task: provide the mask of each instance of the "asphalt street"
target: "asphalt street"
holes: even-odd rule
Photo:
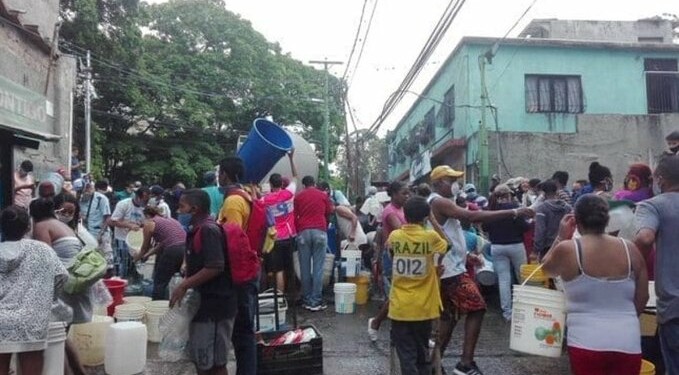
[[[298,307],[298,326],[313,324],[323,336],[323,357],[324,375],[374,375],[389,374],[389,324],[386,320],[379,333],[379,339],[375,344],[370,341],[366,332],[368,318],[373,315],[380,305],[380,301],[369,301],[368,305],[359,306],[354,314],[335,314],[333,304],[324,312],[308,312]],[[569,369],[566,354],[559,358],[549,358],[520,354],[509,349],[509,335],[510,325],[502,319],[496,292],[488,295],[489,310],[485,317],[476,353],[476,362],[485,375],[520,375],[569,374]],[[192,364],[186,362],[168,363],[160,360],[157,355],[157,345],[149,343],[147,364],[145,374],[154,375],[166,374],[181,375],[195,374]],[[454,337],[443,359],[443,364],[449,375],[460,357],[464,321],[460,321],[454,332]],[[91,374],[104,374],[103,366],[90,369]],[[235,374],[235,362],[230,360],[228,373]],[[292,309],[287,314],[288,322],[292,324]]]

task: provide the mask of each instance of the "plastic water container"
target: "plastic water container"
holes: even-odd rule
[[[260,183],[267,174],[274,166],[293,146],[292,140],[286,131],[276,124],[263,118],[254,119],[252,128],[245,142],[239,149],[237,153],[244,163],[246,167],[245,181],[240,182],[253,183]]]
[[[335,283],[333,288],[335,296],[335,312],[342,314],[351,314],[355,312],[355,300],[357,287],[356,284],[350,283]]]
[[[63,322],[53,322],[49,325],[47,341],[47,348],[44,352],[44,362],[42,375],[64,375],[64,369],[65,341],[67,337],[66,330],[66,324]]]
[[[520,270],[521,282],[528,285],[549,287],[549,279],[542,270],[540,265],[536,264],[522,264]]]
[[[476,277],[477,282],[481,285],[486,286],[492,286],[497,284],[498,278],[497,274],[495,273],[492,261],[489,259],[484,257],[484,261],[483,265],[475,269]]]
[[[137,374],[143,372],[146,364],[147,350],[147,331],[146,326],[138,322],[122,322],[113,324],[108,329],[106,335],[105,361],[104,365],[106,374],[113,375],[128,375]]]
[[[258,298],[259,304],[259,332],[267,332],[276,330],[274,308],[273,288],[259,294]],[[284,325],[286,322],[286,312],[288,308],[288,304],[283,292],[279,291],[277,292],[278,312],[278,323],[279,327]]]
[[[371,272],[361,271],[359,276],[354,279],[356,279],[355,283],[357,287],[356,290],[356,294],[355,301],[357,305],[363,305],[367,303],[369,298],[369,289],[371,274]]]
[[[138,262],[136,265],[137,272],[146,280],[152,280],[153,278],[153,273],[155,266],[155,261],[150,259],[144,262]]]
[[[526,353],[550,357],[557,357],[561,355],[562,349],[566,310],[565,295],[561,292],[540,287],[525,285],[514,285],[514,292],[512,318],[510,336],[510,349]]]
[[[75,347],[84,366],[99,366],[104,363],[104,359],[106,332],[110,325],[114,323],[114,318],[107,316],[94,315],[91,322],[80,324],[74,324],[70,327],[69,336]]]
[[[355,277],[359,275],[361,269],[361,265],[362,253],[360,250],[341,250],[341,267],[346,277]]]
[[[641,369],[640,371],[640,375],[654,375],[656,374],[655,365],[649,361],[645,360],[642,359]]]
[[[170,310],[169,305],[169,301],[165,300],[148,301],[145,305],[146,311],[146,323],[148,334],[148,341],[156,343],[161,342],[162,336],[159,327],[161,318]]]
[[[171,297],[175,289],[180,285],[183,280],[183,276],[179,273],[175,273],[169,282],[168,288],[169,292],[169,296]]]
[[[145,306],[137,303],[131,303],[129,304],[124,304],[116,306],[114,316],[117,322],[137,322],[142,323],[145,315]]]

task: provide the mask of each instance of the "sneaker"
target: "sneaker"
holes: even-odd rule
[[[436,344],[434,340],[433,339],[429,339],[428,341],[428,345],[430,349],[433,349],[434,348]]]
[[[378,330],[372,328],[372,323],[374,320],[374,318],[369,318],[368,321],[368,330],[367,330],[370,341],[375,342],[378,340]]]
[[[323,303],[320,303],[320,304],[312,306],[305,306],[306,309],[313,312],[323,311],[323,310],[327,309],[327,304]]]
[[[460,362],[458,362],[454,369],[453,373],[457,375],[483,375],[483,374],[477,366],[475,362],[473,360],[469,366],[464,365]]]

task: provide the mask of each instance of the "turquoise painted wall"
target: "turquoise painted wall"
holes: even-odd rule
[[[527,113],[525,107],[525,74],[578,75],[581,79],[585,114],[619,114],[640,115],[647,114],[646,83],[644,69],[644,58],[679,58],[679,53],[633,50],[538,46],[526,45],[500,45],[491,64],[486,65],[486,79],[491,104],[497,107],[497,124],[500,131],[523,132],[569,133],[576,132],[576,115],[557,113]],[[476,158],[477,144],[471,137],[477,132],[480,118],[481,90],[478,56],[489,49],[490,45],[469,43],[460,47],[449,63],[441,68],[440,75],[422,95],[440,101],[451,85],[455,84],[456,100],[456,115],[453,133],[454,138],[467,138],[467,165],[472,164]],[[396,145],[401,138],[409,136],[410,130],[420,122],[432,107],[438,112],[442,106],[431,99],[420,98],[406,118],[402,120],[396,131]],[[450,129],[436,126],[436,138],[439,143],[425,147],[434,150],[450,138]],[[409,169],[410,157],[404,162],[390,167],[390,178],[394,178]],[[496,130],[492,114],[487,110],[487,121],[490,131]]]

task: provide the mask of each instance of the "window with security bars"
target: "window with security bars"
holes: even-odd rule
[[[560,75],[525,75],[525,84],[526,112],[531,113],[582,113],[584,109],[580,76]]]
[[[648,113],[675,113],[679,112],[679,75],[677,59],[644,59],[644,68],[646,77]]]
[[[443,102],[441,110],[443,111],[443,126],[447,128],[452,127],[455,119],[455,95],[454,86],[451,86],[449,90],[445,93]]]
[[[426,145],[433,141],[435,133],[435,112],[433,106],[427,113],[424,117],[422,127],[420,131],[420,136],[419,140],[422,145]]]

